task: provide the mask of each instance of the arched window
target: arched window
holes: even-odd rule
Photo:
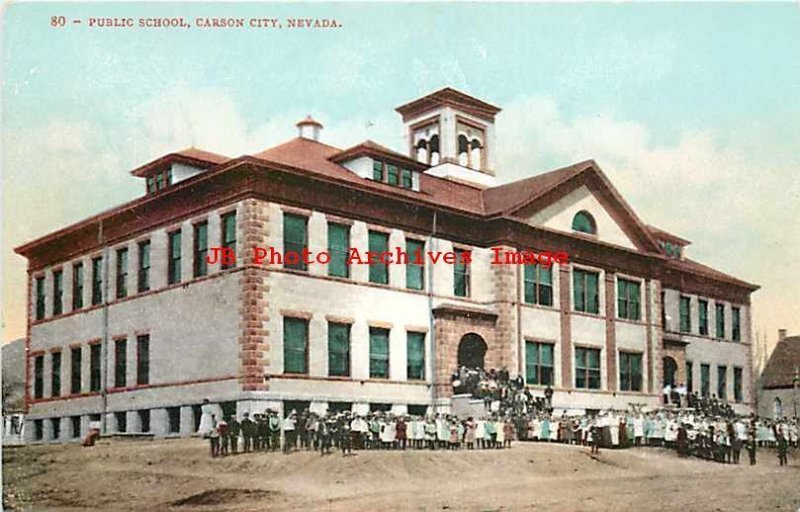
[[[470,167],[476,169],[480,169],[482,166],[482,145],[480,141],[476,137],[471,141],[470,156]]]
[[[429,146],[430,162],[429,162],[432,167],[438,165],[440,156],[440,142],[439,135],[436,134],[431,137]]]
[[[418,162],[428,164],[428,157],[427,142],[423,139],[418,142],[416,148],[417,158]]]
[[[574,231],[591,234],[596,234],[596,224],[592,216],[588,212],[584,211],[579,211],[574,217],[572,223],[572,228]]]
[[[458,157],[459,165],[466,167],[469,162],[469,145],[468,138],[464,134],[460,134],[458,138]]]
[[[776,397],[774,400],[774,404],[773,405],[774,409],[773,413],[775,419],[779,419],[783,417],[783,411],[782,404],[780,398]]]

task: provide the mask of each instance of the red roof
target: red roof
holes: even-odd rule
[[[791,387],[798,368],[800,368],[800,336],[792,336],[785,338],[777,344],[770,357],[761,375],[761,380],[763,388],[776,388]]]
[[[744,281],[717,270],[713,268],[690,259],[684,257],[680,259],[671,259],[667,261],[667,265],[691,273],[707,277],[714,280],[726,282],[750,289],[754,291],[761,287]]]
[[[435,92],[412,101],[396,108],[396,111],[402,115],[404,122],[411,118],[413,118],[442,106],[452,106],[486,120],[493,121],[495,115],[501,111],[500,108],[449,87],[446,87]]]
[[[670,233],[664,230],[648,224],[647,228],[650,231],[654,238],[670,242],[677,245],[682,246],[690,245],[691,242],[676,235]]]
[[[140,177],[146,176],[174,163],[183,163],[203,168],[207,168],[218,165],[230,160],[229,157],[191,147],[186,149],[168,154],[134,169],[130,173],[135,176]]]
[[[331,161],[341,163],[363,156],[369,156],[392,160],[405,166],[418,170],[423,170],[429,167],[401,153],[397,152],[378,144],[370,139],[339,153],[330,158]]]

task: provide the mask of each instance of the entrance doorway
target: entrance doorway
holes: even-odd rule
[[[663,373],[664,379],[663,381],[665,388],[668,384],[671,388],[675,388],[676,385],[675,380],[676,373],[678,368],[675,360],[671,357],[668,356],[663,358]]]
[[[458,368],[465,366],[470,369],[479,368],[483,369],[485,355],[488,347],[483,338],[477,334],[473,333],[469,333],[462,337],[458,348]]]

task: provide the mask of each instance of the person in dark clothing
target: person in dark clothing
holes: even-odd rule
[[[238,441],[241,430],[241,425],[239,421],[234,416],[229,419],[228,426],[228,430],[229,444],[231,452],[234,455],[238,453]]]
[[[756,465],[756,457],[757,443],[754,436],[751,434],[748,438],[745,446],[748,452],[749,456],[750,465]]]
[[[777,443],[777,447],[779,462],[780,466],[788,465],[788,442],[786,438],[781,431],[779,432],[776,439]]]
[[[678,430],[677,435],[677,452],[679,457],[688,457],[688,433],[685,424],[681,424]]]
[[[551,386],[548,383],[548,385],[544,392],[546,401],[546,405],[548,409],[552,409],[552,399],[554,392]]]
[[[251,451],[253,447],[253,439],[255,428],[253,421],[249,417],[249,413],[244,413],[243,419],[241,423],[241,430],[243,438],[243,450],[246,454]]]
[[[261,415],[257,424],[257,428],[258,448],[259,451],[267,451],[269,448],[269,430],[266,415]]]

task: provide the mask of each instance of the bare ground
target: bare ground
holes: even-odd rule
[[[161,441],[103,441],[93,449],[72,445],[11,448],[3,450],[3,501],[6,509],[38,510],[257,511],[340,511],[450,510],[457,511],[555,510],[674,511],[800,511],[800,453],[791,453],[789,467],[779,468],[774,452],[761,450],[757,466],[725,465],[693,459],[678,459],[672,451],[644,448],[616,451],[604,450],[597,459],[590,456],[588,448],[550,444],[516,443],[512,449],[489,451],[447,451],[363,452],[344,458],[338,453],[323,457],[310,451],[290,455],[257,453],[211,460],[205,441],[197,439]]]

